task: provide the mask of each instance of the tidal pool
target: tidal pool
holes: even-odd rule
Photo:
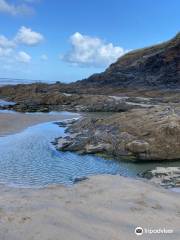
[[[57,137],[64,135],[64,129],[60,127],[52,122],[43,123],[30,127],[19,133],[2,137],[0,137],[0,183],[16,187],[43,187],[48,185],[57,184],[71,185],[77,177],[81,177],[99,174],[120,174],[124,176],[136,177],[138,173],[148,169],[151,169],[157,166],[177,166],[177,162],[175,163],[132,163],[124,161],[110,160],[91,155],[79,155],[75,153],[57,151],[51,142]]]
[[[9,101],[7,101],[0,99],[0,106],[2,107],[10,105],[15,105],[15,102]]]

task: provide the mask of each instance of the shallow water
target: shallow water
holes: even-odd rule
[[[177,163],[165,163],[167,164],[153,163],[146,164],[138,163],[138,164],[112,160],[103,159],[103,158],[91,155],[79,155],[75,153],[57,151],[51,143],[55,138],[64,135],[64,129],[51,122],[52,123],[42,123],[28,128],[20,133],[4,137],[0,137],[0,183],[11,186],[26,187],[41,187],[53,184],[72,184],[75,178],[80,177],[99,174],[120,174],[125,176],[136,177],[137,174],[145,170],[153,168],[157,166],[177,166]]]
[[[2,107],[10,105],[15,105],[15,102],[9,101],[7,101],[0,99],[0,106]]]
[[[118,171],[118,164],[112,161],[105,160],[91,156],[82,156],[72,153],[65,153],[56,151],[54,147],[51,143],[55,138],[64,134],[64,130],[53,123],[44,123],[28,128],[20,133],[0,138],[0,182],[10,185],[28,187],[32,186],[39,187],[51,184],[56,184],[60,183],[65,184],[69,184],[73,183],[74,178],[84,176],[102,173],[109,173],[116,174]]]

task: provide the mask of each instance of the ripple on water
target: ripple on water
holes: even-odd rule
[[[0,106],[2,107],[10,105],[15,105],[15,102],[2,100],[0,98]]]
[[[125,176],[135,176],[142,171],[157,166],[157,164],[137,164],[111,160],[107,160],[93,155],[79,155],[75,153],[67,152],[58,152],[51,143],[55,138],[64,135],[64,129],[59,127],[51,122],[52,123],[45,123],[30,127],[20,133],[4,137],[0,137],[0,183],[6,184],[11,186],[26,187],[41,187],[54,184],[63,184],[67,185],[73,183],[75,178],[99,174],[121,174]]]
[[[0,179],[1,182],[9,185],[18,186],[31,187],[29,186],[38,187],[45,186],[51,184],[72,184],[75,178],[90,175],[107,173],[116,174],[119,170],[119,164],[93,156],[87,155],[81,156],[74,153],[57,151],[51,143],[55,138],[63,135],[65,130],[52,123],[43,123],[29,128],[20,133],[0,138]]]

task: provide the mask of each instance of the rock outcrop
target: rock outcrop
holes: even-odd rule
[[[156,169],[150,170],[147,171],[141,174],[140,175],[140,176],[148,179],[152,182],[156,184],[160,184],[162,186],[166,188],[177,187],[179,188],[180,186],[180,168],[178,167],[157,167]]]
[[[104,87],[113,88],[123,87],[136,88],[160,88],[158,89],[167,88],[175,88],[180,87],[180,32],[174,38],[169,41],[156,45],[142,49],[138,50],[132,51],[119,58],[118,60],[105,70],[105,72],[99,74],[95,74],[84,80],[77,82],[77,86],[82,87],[88,87],[93,88],[97,87],[106,88]]]
[[[10,99],[17,103],[12,105],[12,104],[8,105],[0,106],[0,109],[5,109],[14,110],[20,112],[43,112],[58,111],[91,112],[123,112],[127,111],[131,109],[140,108],[149,108],[160,103],[163,103],[163,99],[150,98],[130,97],[125,97],[106,95],[76,94],[54,93],[43,93],[39,90],[36,92],[27,92],[21,88],[20,93],[14,93]],[[2,99],[6,94],[6,88],[4,89],[0,89],[0,94],[2,91]]]
[[[98,117],[88,117],[77,121],[70,126],[67,130],[68,134],[65,138],[61,138],[57,140],[56,145],[57,148],[64,151],[76,151],[80,153],[99,153],[122,158],[123,157],[136,160],[173,160],[180,159],[180,115],[170,108],[157,106],[149,109],[134,109],[128,112],[112,114],[110,116]]]

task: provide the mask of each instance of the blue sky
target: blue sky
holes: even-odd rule
[[[180,29],[180,0],[174,0],[90,0],[25,0],[0,0],[0,77],[25,78],[30,79],[50,81],[61,81],[68,82],[84,78],[94,73],[103,71],[109,64],[113,62],[120,56],[130,50],[158,43],[173,37]]]

